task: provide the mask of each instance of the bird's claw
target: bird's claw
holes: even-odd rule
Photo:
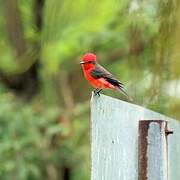
[[[99,92],[95,92],[94,90],[94,96],[97,96],[97,94],[100,98],[100,93]]]
[[[100,93],[102,90],[103,89],[98,90],[100,89],[95,89],[94,91],[94,95],[97,96],[97,94],[100,98]]]

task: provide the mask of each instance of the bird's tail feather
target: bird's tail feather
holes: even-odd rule
[[[133,101],[133,100],[126,92],[123,88],[124,87],[117,87],[117,90],[127,97],[129,101]]]

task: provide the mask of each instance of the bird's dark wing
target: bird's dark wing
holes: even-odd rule
[[[103,78],[107,80],[107,81],[113,85],[123,87],[123,83],[122,83],[118,80],[109,72],[100,65],[96,63],[95,66],[95,67],[90,73],[92,77],[96,79]]]

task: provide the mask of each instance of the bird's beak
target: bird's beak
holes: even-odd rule
[[[85,64],[85,62],[81,61],[80,64]]]

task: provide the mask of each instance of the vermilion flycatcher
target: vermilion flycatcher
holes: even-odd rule
[[[82,62],[79,63],[81,64],[83,71],[84,75],[87,80],[95,89],[94,91],[95,95],[99,94],[102,89],[110,89],[117,90],[124,94],[124,95],[128,97],[129,100],[132,100],[125,91],[123,85],[124,87],[123,83],[122,83],[118,80],[109,72],[96,62],[96,55],[92,53],[86,53],[82,58]]]

